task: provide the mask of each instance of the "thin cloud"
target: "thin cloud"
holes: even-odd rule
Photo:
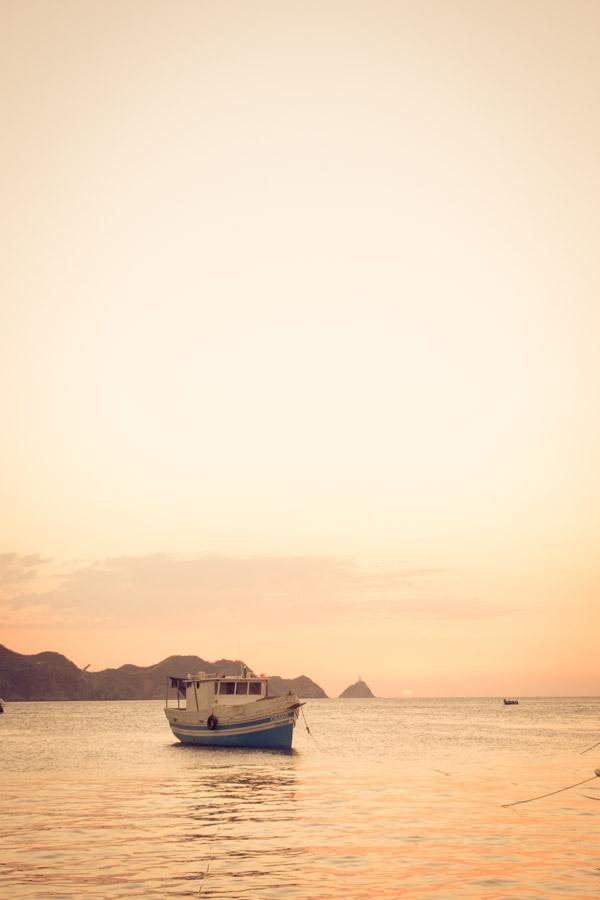
[[[1,553],[0,558],[0,595],[8,595],[21,590],[33,583],[39,576],[41,568],[46,566],[53,560],[41,556],[37,554],[21,555],[14,553]]]
[[[321,556],[278,557],[263,556],[243,557],[212,555],[187,557],[165,553],[144,556],[122,556],[80,565],[63,575],[58,586],[38,594],[26,589],[34,584],[36,570],[47,561],[40,557],[11,557],[4,564],[12,585],[23,589],[4,606],[4,625],[15,627],[41,627],[53,625],[123,627],[187,622],[195,628],[220,626],[232,622],[245,627],[258,624],[275,625],[355,621],[359,619],[380,620],[409,618],[466,619],[503,614],[507,610],[491,607],[479,599],[452,597],[434,587],[443,571],[435,568],[409,568],[375,572],[361,569],[352,559]]]

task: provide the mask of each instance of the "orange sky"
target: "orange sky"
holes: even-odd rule
[[[0,541],[0,641],[22,653],[54,648],[83,665],[149,664],[172,653],[241,657],[263,672],[310,675],[335,694],[361,673],[379,695],[597,693],[598,559],[600,488],[598,237],[600,222],[600,8],[596,2],[218,2],[5,2],[0,10],[4,46],[0,62],[2,232],[0,362],[3,420]]]

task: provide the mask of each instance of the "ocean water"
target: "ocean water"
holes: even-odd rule
[[[542,898],[555,897],[598,898],[600,891],[600,781],[593,772],[600,764],[600,747],[582,755],[581,751],[600,740],[600,698],[523,699],[517,707],[506,707],[497,699],[314,700],[304,707],[310,735],[299,718],[292,753],[186,747],[173,740],[159,701],[13,703],[0,718],[0,896],[4,898],[376,898]],[[590,778],[590,783],[531,803],[504,808],[503,804],[532,797]]]

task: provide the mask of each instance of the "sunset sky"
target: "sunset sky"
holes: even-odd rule
[[[261,672],[311,676],[333,695],[362,674],[377,695],[599,694],[600,546],[600,5],[597,1],[267,0],[139,0],[3,0],[0,9],[1,196],[0,339],[2,422],[0,493],[0,642],[21,653],[55,650],[90,668],[155,662],[174,653],[243,659]]]

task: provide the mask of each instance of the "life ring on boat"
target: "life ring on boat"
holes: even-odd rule
[[[212,714],[208,717],[207,722],[207,726],[209,730],[214,730],[217,728],[218,722],[217,717],[213,714]]]

